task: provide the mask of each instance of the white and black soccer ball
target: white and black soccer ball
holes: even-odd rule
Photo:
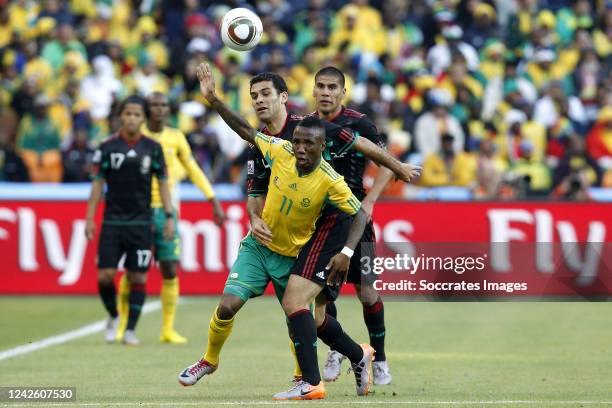
[[[230,48],[239,51],[247,51],[255,47],[260,41],[263,30],[263,26],[260,18],[254,13],[248,9],[244,8],[235,8],[228,11],[223,18],[220,31],[223,43]]]

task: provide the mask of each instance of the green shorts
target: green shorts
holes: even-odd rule
[[[153,208],[154,245],[155,252],[155,256],[158,261],[180,261],[180,251],[177,212],[173,209],[173,216],[175,233],[171,240],[164,240],[163,235],[163,228],[166,221],[165,212],[163,208]]]
[[[260,243],[253,237],[249,234],[241,242],[237,258],[228,276],[223,293],[235,295],[246,301],[250,298],[262,295],[269,282],[272,281],[277,299],[281,302],[290,274],[291,267],[295,261],[295,258],[281,255],[272,251]]]

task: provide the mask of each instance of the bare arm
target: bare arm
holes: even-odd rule
[[[247,199],[247,211],[252,224],[254,217],[261,217],[265,201],[265,197],[261,196],[254,197],[250,195]]]
[[[371,219],[374,205],[386,187],[393,177],[393,172],[385,167],[381,167],[372,187],[369,191],[366,197],[362,200],[362,204],[361,209],[365,212],[368,217],[368,221]]]
[[[261,217],[265,201],[265,197],[261,196],[256,197],[247,197],[247,209],[251,225],[251,230],[255,238],[264,245],[271,243],[273,236],[271,231],[266,223]]]
[[[410,164],[401,162],[386,151],[365,137],[359,137],[356,142],[353,148],[372,160],[379,165],[389,169],[401,180],[408,182],[420,174],[420,167],[410,165]]]
[[[86,237],[89,240],[93,239],[95,234],[96,225],[94,219],[97,208],[102,197],[104,181],[103,179],[95,179],[92,183],[92,187],[88,201],[87,207],[86,220],[86,227],[85,231]]]
[[[361,208],[354,217],[351,225],[349,231],[345,246],[352,250],[354,250],[359,242],[364,232],[368,219],[367,215]]]
[[[256,130],[243,118],[232,110],[219,99],[215,92],[215,83],[212,73],[208,64],[201,63],[197,68],[196,71],[200,84],[201,93],[213,109],[217,112],[230,128],[246,141],[255,145],[255,138]]]
[[[158,180],[159,182],[160,193],[165,214],[166,214],[166,221],[163,228],[163,236],[165,240],[169,240],[173,238],[174,234],[174,221],[172,216],[173,210],[171,195],[168,184],[167,180],[163,179],[164,180]]]

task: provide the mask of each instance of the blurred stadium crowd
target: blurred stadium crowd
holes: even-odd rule
[[[242,182],[245,159],[244,143],[215,115],[210,114],[199,95],[195,66],[200,60],[211,60],[216,68],[219,90],[229,104],[256,125],[250,102],[248,79],[263,70],[277,71],[286,79],[290,93],[289,109],[293,114],[312,111],[313,74],[324,65],[335,65],[347,74],[347,104],[369,115],[385,136],[390,150],[401,159],[424,165],[420,186],[460,186],[469,188],[475,198],[502,199],[533,197],[588,199],[588,186],[612,187],[612,0],[268,0],[215,2],[202,0],[0,0],[0,181],[87,181],[90,157],[97,144],[117,126],[112,114],[115,103],[131,93],[167,92],[173,105],[171,123],[186,132],[195,156],[213,182]],[[251,53],[236,53],[223,47],[217,30],[225,11],[238,6],[253,8],[262,18],[265,31],[260,45]],[[406,197],[405,186],[398,184],[388,189],[387,196]]]

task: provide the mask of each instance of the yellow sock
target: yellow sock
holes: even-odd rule
[[[290,348],[295,361],[294,376],[295,377],[302,377],[302,371],[299,364],[296,353],[294,341],[290,340]]]
[[[224,343],[231,333],[233,325],[234,319],[226,320],[221,320],[217,314],[217,310],[216,308],[211,319],[208,332],[208,343],[207,350],[203,358],[216,367],[219,363],[219,355]]]
[[[178,278],[175,277],[171,279],[163,279],[160,295],[162,307],[162,333],[168,333],[174,329],[174,323],[179,295],[179,289]]]
[[[127,278],[127,274],[124,273],[121,277],[119,282],[118,293],[118,311],[120,319],[117,331],[117,337],[122,338],[126,328],[128,320],[129,308],[129,302],[130,284]]]

